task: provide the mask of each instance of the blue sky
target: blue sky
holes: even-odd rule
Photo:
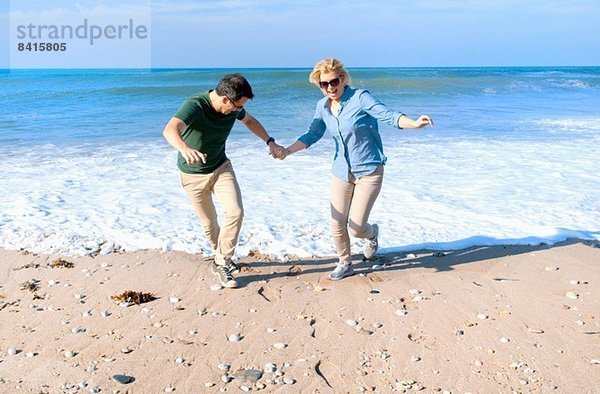
[[[36,14],[45,11],[48,15],[57,10],[79,8],[95,11],[113,7],[135,16],[136,11],[151,8],[151,62],[154,67],[310,67],[323,57],[338,57],[351,67],[388,66],[408,67],[413,66],[489,66],[600,65],[600,0],[431,0],[365,1],[351,0],[337,1],[216,0],[198,1],[133,0],[75,1],[11,0],[11,12]]]

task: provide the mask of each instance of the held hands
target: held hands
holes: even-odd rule
[[[287,156],[287,152],[285,148],[279,145],[274,142],[270,142],[269,147],[270,153],[273,158],[282,160]]]

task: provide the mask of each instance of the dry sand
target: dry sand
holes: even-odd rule
[[[443,257],[426,250],[406,255],[387,254],[357,265],[357,275],[335,283],[324,280],[335,258],[273,262],[261,255],[244,258],[239,289],[210,290],[216,282],[204,257],[176,252],[149,251],[63,259],[74,264],[73,268],[49,267],[59,257],[0,250],[0,393],[26,392],[185,393],[258,391],[294,393],[393,392],[510,393],[517,392],[600,393],[600,249],[596,243],[574,240],[551,246],[506,246],[480,247],[448,252]],[[158,299],[140,305],[120,306],[110,297],[128,290],[153,293]],[[116,373],[134,377],[134,381],[124,385],[111,379]]]

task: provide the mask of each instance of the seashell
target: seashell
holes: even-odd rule
[[[134,350],[128,347],[125,347],[121,349],[121,352],[124,354],[128,354],[132,352]]]
[[[565,292],[565,296],[570,299],[574,299],[574,300],[579,298],[578,294],[577,294],[573,292],[570,291],[566,293]]]

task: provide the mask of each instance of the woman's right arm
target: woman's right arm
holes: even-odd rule
[[[285,150],[285,156],[280,158],[282,159],[290,155],[299,151],[307,148],[322,138],[326,129],[326,125],[321,116],[319,104],[318,104],[316,109],[315,114],[309,127],[307,132],[298,138],[298,140],[289,146]]]

